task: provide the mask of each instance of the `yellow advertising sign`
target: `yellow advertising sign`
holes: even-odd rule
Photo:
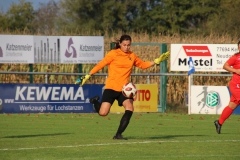
[[[158,85],[156,84],[136,84],[137,92],[136,96],[134,98],[134,104],[133,102],[134,108],[134,112],[157,112],[158,110]],[[124,107],[120,106],[118,106],[118,102],[115,100],[115,101],[111,107],[110,112],[110,113],[114,113],[119,112],[121,113],[126,111],[125,110]]]

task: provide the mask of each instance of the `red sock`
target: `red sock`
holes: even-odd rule
[[[234,109],[232,109],[228,106],[226,106],[222,112],[222,113],[219,119],[219,124],[221,124],[222,125],[227,118],[232,114],[233,110]]]

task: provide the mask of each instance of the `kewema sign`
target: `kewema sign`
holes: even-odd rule
[[[96,94],[101,96],[103,84],[99,85],[95,85],[87,84],[83,87],[79,87],[79,85],[69,84],[0,84],[0,113],[60,113],[91,113],[95,112],[91,104],[88,99]]]
[[[234,53],[238,52],[238,49],[236,44],[171,44],[171,63],[170,67],[171,71],[188,71],[188,63],[189,57],[192,57],[196,71],[217,71],[219,72],[226,71],[222,69],[223,65]]]

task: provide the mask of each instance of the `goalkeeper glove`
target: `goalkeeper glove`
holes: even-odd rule
[[[81,82],[82,81],[81,78],[78,78],[75,82],[75,84],[77,84]]]
[[[159,64],[163,61],[169,58],[170,54],[170,52],[168,51],[164,53],[159,56],[159,58],[156,58],[154,61],[155,64]]]
[[[84,76],[82,76],[82,77],[77,79],[75,83],[76,84],[80,83],[80,86],[83,86],[87,80],[92,76],[88,74]]]

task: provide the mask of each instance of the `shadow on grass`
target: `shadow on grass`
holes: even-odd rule
[[[72,134],[70,133],[56,133],[52,134],[43,134],[29,135],[23,135],[9,136],[1,137],[4,138],[22,138],[37,137],[52,136],[56,136],[63,135]]]
[[[168,135],[166,136],[161,136],[147,137],[136,137],[126,136],[126,138],[131,139],[149,139],[147,140],[152,139],[173,139],[179,137],[196,137],[207,136],[205,135]]]

